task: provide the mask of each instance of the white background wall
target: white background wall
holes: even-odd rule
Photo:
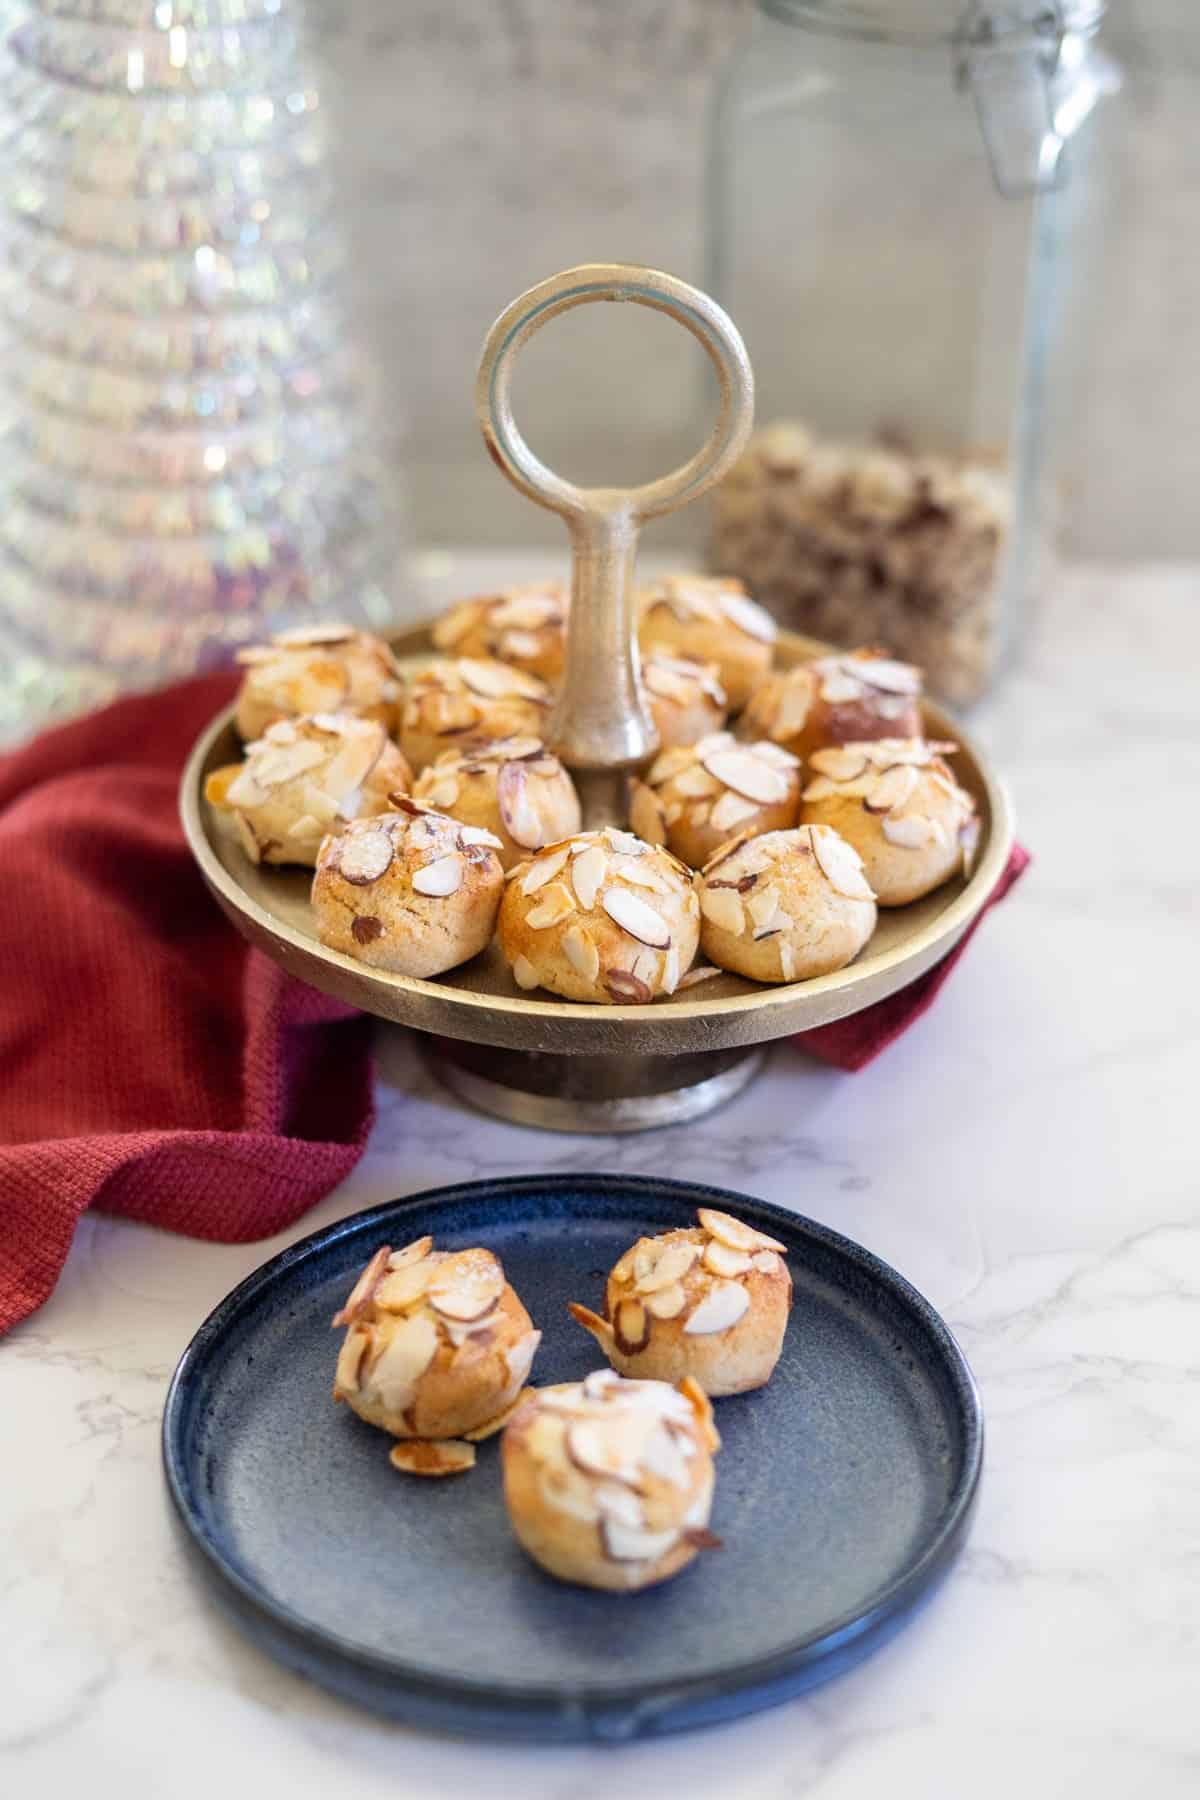
[[[704,104],[713,76],[748,20],[747,0],[309,0],[318,70],[336,132],[365,335],[373,358],[389,447],[405,465],[419,541],[555,541],[560,527],[511,493],[483,455],[470,410],[473,368],[484,329],[503,304],[538,277],[576,261],[615,258],[657,263],[693,279],[702,274],[700,173]],[[1076,327],[1088,371],[1068,426],[1064,467],[1067,547],[1087,554],[1145,558],[1200,555],[1200,6],[1193,0],[1112,0],[1105,41],[1128,71],[1120,129],[1114,135],[1103,255]],[[529,351],[518,391],[522,424],[547,459],[584,478],[642,479],[693,447],[697,398],[689,352],[662,320],[589,309],[557,325]]]

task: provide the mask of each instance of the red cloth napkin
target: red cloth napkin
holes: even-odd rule
[[[243,1242],[279,1231],[337,1185],[360,1157],[373,1118],[369,1020],[292,979],[240,938],[208,895],[186,849],[175,807],[180,768],[197,733],[234,691],[234,676],[222,674],[189,681],[162,694],[133,698],[47,734],[0,762],[0,1227],[0,1332],[44,1302],[58,1278],[80,1213],[90,1205],[203,1238]]]
[[[233,692],[235,676],[224,672],[130,700],[47,734],[0,762],[0,1073],[0,1333],[42,1304],[56,1283],[80,1213],[90,1205],[200,1238],[245,1242],[278,1232],[334,1187],[360,1158],[373,1119],[369,1020],[294,980],[245,943],[208,895],[186,849],[175,807],[179,772],[196,735]],[[907,989],[867,1011],[793,1040],[806,1052],[844,1070],[860,1069],[926,1010],[969,942],[970,932],[948,957]],[[1029,860],[1017,850],[989,904],[1006,894]]]

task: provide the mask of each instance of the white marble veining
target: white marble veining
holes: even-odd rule
[[[0,1795],[209,1798],[214,1791],[314,1800],[486,1793],[500,1800],[607,1800],[614,1791],[683,1794],[690,1800],[867,1800],[882,1792],[909,1800],[1117,1800],[1139,1790],[1169,1800],[1200,1793],[1200,1227],[1193,1125],[1198,1080],[1197,849],[1186,797],[1200,773],[1195,678],[1200,641],[1194,574],[1074,574],[1063,582],[1025,668],[977,722],[1014,785],[1022,834],[1038,860],[1012,899],[992,916],[936,1008],[875,1066],[853,1077],[829,1073],[781,1047],[765,1075],[723,1113],[687,1129],[610,1142],[545,1136],[464,1115],[431,1086],[402,1033],[382,1037],[381,1121],[354,1177],[291,1232],[258,1246],[226,1247],[176,1239],[107,1217],[85,1218],[59,1288],[44,1309],[0,1344]],[[377,1199],[476,1174],[589,1166],[708,1177],[802,1210],[863,1240],[913,1279],[952,1321],[980,1379],[990,1434],[980,1508],[967,1552],[938,1596],[893,1643],[848,1676],[775,1712],[712,1732],[626,1749],[547,1751],[460,1745],[380,1724],[275,1667],[225,1624],[179,1560],[158,1468],[158,1418],[171,1367],[197,1323],[237,1279],[288,1240]]]

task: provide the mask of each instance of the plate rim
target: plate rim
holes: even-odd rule
[[[549,1048],[564,1054],[602,1054],[625,1048],[640,1053],[673,1055],[693,1047],[724,1048],[763,1042],[848,1016],[912,984],[951,950],[986,905],[1006,868],[1015,838],[1014,808],[1006,785],[961,723],[933,701],[925,700],[933,731],[952,732],[978,773],[991,812],[988,838],[977,864],[961,892],[909,939],[872,957],[870,945],[845,968],[798,983],[768,984],[725,998],[674,999],[667,1009],[650,1004],[607,1008],[526,994],[488,994],[446,983],[377,970],[327,946],[264,908],[218,858],[203,812],[202,774],[214,743],[233,723],[235,703],[223,708],[200,734],[186,760],[178,792],[179,813],[188,847],[207,885],[239,930],[303,980],[341,998],[373,1014],[438,1034],[513,1048]],[[430,631],[431,620],[391,634],[401,654],[424,654],[403,648]],[[782,630],[779,641],[805,656],[829,647]],[[375,1002],[378,992],[394,996],[394,1006],[383,1008]],[[552,1045],[537,1041],[539,1026],[555,1034]],[[611,1040],[617,1029],[625,1042],[620,1047]],[[686,1046],[672,1041],[686,1035]]]
[[[481,1706],[522,1708],[527,1717],[560,1716],[568,1706],[593,1727],[613,1708],[652,1711],[657,1718],[775,1689],[793,1683],[796,1692],[804,1672],[903,1616],[945,1574],[964,1541],[976,1505],[983,1464],[985,1428],[982,1404],[973,1371],[948,1324],[920,1291],[889,1263],[855,1240],[805,1215],[736,1191],[675,1178],[574,1170],[470,1180],[420,1191],[366,1208],[306,1235],[250,1272],[216,1304],[190,1338],[173,1372],[164,1401],[160,1445],[165,1480],[178,1522],[208,1567],[241,1603],[323,1655],[371,1672],[417,1704],[425,1698],[451,1714]],[[946,1365],[963,1432],[962,1465],[942,1515],[916,1559],[860,1607],[774,1651],[690,1675],[579,1686],[493,1680],[440,1673],[358,1645],[296,1612],[244,1573],[214,1543],[189,1498],[185,1446],[178,1441],[184,1421],[187,1384],[204,1353],[242,1309],[282,1275],[341,1238],[408,1210],[491,1196],[510,1198],[545,1190],[554,1181],[572,1187],[589,1184],[642,1203],[663,1189],[680,1199],[726,1200],[753,1220],[797,1231],[866,1271],[918,1318]]]

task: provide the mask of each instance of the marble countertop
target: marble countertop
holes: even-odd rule
[[[1035,867],[989,920],[934,1010],[876,1065],[853,1077],[828,1072],[781,1046],[764,1074],[726,1110],[690,1127],[617,1140],[552,1137],[470,1116],[432,1088],[403,1033],[381,1033],[381,1117],[353,1178],[288,1234],[248,1248],[188,1242],[98,1214],[84,1219],[59,1288],[44,1308],[0,1344],[0,1792],[209,1800],[213,1791],[314,1800],[486,1793],[495,1800],[600,1800],[621,1793],[867,1800],[882,1791],[914,1800],[1106,1800],[1142,1789],[1163,1800],[1200,1793],[1200,1225],[1192,1112],[1200,1085],[1196,838],[1177,796],[1196,792],[1200,619],[1193,570],[1114,574],[1076,568],[1062,579],[1022,670],[975,719],[1010,782]],[[708,1178],[798,1209],[863,1241],[910,1277],[952,1322],[979,1378],[990,1431],[980,1507],[968,1548],[942,1591],[893,1642],[849,1675],[775,1711],[715,1731],[624,1749],[535,1750],[462,1745],[394,1728],[339,1703],[264,1659],[214,1609],[177,1553],[159,1468],[158,1423],[170,1370],[199,1321],[237,1280],[288,1241],[371,1202],[482,1173],[602,1168]],[[431,590],[460,577],[446,560],[425,565]]]

